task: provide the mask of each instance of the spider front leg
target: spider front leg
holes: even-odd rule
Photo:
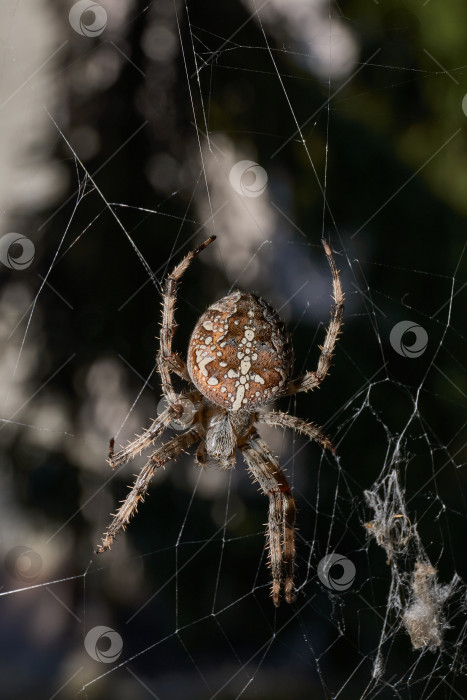
[[[178,395],[176,403],[168,406],[153,422],[150,427],[125,447],[114,453],[114,438],[111,439],[108,461],[112,469],[126,462],[144,449],[150,444],[154,442],[171,421],[175,421],[177,430],[185,430],[196,421],[196,408],[201,396],[198,391],[192,391]]]
[[[176,412],[173,407],[169,407],[161,413],[153,422],[149,428],[140,435],[133,441],[116,453],[114,453],[114,438],[111,439],[109,453],[108,462],[113,469],[129,460],[139,453],[156,439],[163,431],[174,417]]]
[[[340,331],[344,309],[344,296],[341,285],[339,273],[330,248],[326,241],[322,238],[322,243],[331,269],[333,288],[333,295],[334,303],[331,309],[331,319],[326,333],[324,345],[320,346],[321,352],[318,363],[317,370],[309,372],[302,376],[290,381],[285,391],[280,395],[288,395],[311,390],[320,385],[326,376],[329,370],[335,345]]]
[[[156,469],[162,467],[170,460],[174,459],[178,456],[188,447],[200,439],[198,434],[194,429],[178,436],[156,450],[136,478],[132,489],[116,513],[113,520],[103,538],[101,544],[95,550],[96,554],[101,553],[110,548],[116,536],[120,530],[125,528],[137,508],[139,501],[143,501],[151,479]]]
[[[270,451],[266,443],[255,432],[240,448],[254,480],[258,481],[262,490],[269,498],[269,508],[268,531],[269,556],[273,579],[272,586],[272,595],[274,606],[279,607],[282,584],[286,602],[290,603],[294,602],[294,588],[295,544],[294,531],[296,512],[295,504],[288,482],[277,461]]]
[[[306,436],[311,440],[319,442],[325,449],[329,449],[335,454],[335,450],[329,437],[324,433],[322,428],[312,423],[308,423],[301,419],[286,413],[278,411],[274,411],[266,413],[258,413],[255,421],[275,427],[288,427]]]
[[[162,327],[160,337],[160,350],[157,357],[158,369],[161,379],[163,393],[171,405],[177,402],[177,396],[174,390],[170,374],[171,370],[187,381],[190,381],[185,362],[172,349],[172,342],[177,327],[174,318],[178,282],[195,257],[214,241],[216,237],[212,236],[197,248],[186,255],[184,259],[178,264],[167,278],[163,300]]]

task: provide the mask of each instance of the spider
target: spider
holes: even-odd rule
[[[193,444],[199,443],[196,455],[197,465],[230,469],[236,466],[236,447],[241,452],[251,475],[269,499],[269,516],[267,530],[269,561],[272,572],[272,599],[275,606],[279,605],[282,593],[287,603],[294,601],[295,540],[294,535],[296,508],[289,484],[277,460],[257,431],[258,424],[291,428],[333,451],[332,443],[319,426],[282,412],[259,410],[262,406],[277,398],[311,390],[319,386],[328,373],[343,314],[343,295],[338,271],[328,243],[321,240],[331,269],[334,303],[331,308],[331,318],[316,370],[292,379],[293,351],[290,338],[276,311],[263,299],[253,294],[235,291],[211,305],[199,318],[189,342],[187,364],[171,349],[176,326],[174,317],[177,289],[180,279],[196,256],[214,241],[214,235],[196,249],[187,254],[167,278],[162,306],[163,311],[157,364],[167,408],[155,419],[147,430],[118,452],[114,453],[112,439],[108,461],[112,469],[126,462],[157,439],[171,421],[181,419],[188,405],[193,407],[189,428],[156,449],[138,475],[130,492],[116,513],[96,552],[100,553],[110,548],[116,535],[126,527],[140,500],[144,500],[150,481],[155,471],[178,456]],[[172,372],[190,384],[190,389],[180,395],[175,392],[172,382]]]

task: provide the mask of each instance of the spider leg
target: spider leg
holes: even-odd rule
[[[110,446],[108,462],[113,469],[118,466],[126,462],[144,449],[150,444],[159,436],[174,417],[175,415],[175,409],[169,406],[166,410],[161,413],[153,422],[149,428],[126,446],[116,453],[113,452],[114,437],[110,442]]]
[[[318,362],[317,370],[307,372],[302,376],[290,381],[282,395],[288,395],[311,390],[320,385],[323,380],[326,376],[330,367],[334,349],[341,327],[344,308],[344,296],[341,285],[339,273],[330,248],[326,241],[322,238],[322,243],[331,269],[333,288],[333,295],[334,303],[331,308],[331,319],[325,337],[324,345],[320,347],[321,353]]]
[[[95,553],[101,553],[110,548],[116,536],[120,530],[125,528],[137,508],[139,501],[143,501],[151,479],[156,469],[163,466],[170,460],[174,459],[189,446],[199,440],[199,435],[195,430],[191,430],[173,439],[156,450],[138,475],[130,492],[116,513],[113,520],[105,533],[101,544],[96,548]]]
[[[167,278],[163,301],[162,327],[160,337],[160,350],[157,357],[158,369],[161,379],[163,392],[170,404],[176,403],[176,396],[171,379],[170,372],[174,372],[186,381],[190,381],[185,362],[172,349],[172,342],[177,326],[174,319],[178,282],[195,257],[216,239],[213,235],[196,249],[188,253]]]
[[[288,427],[306,436],[311,440],[319,442],[324,448],[329,449],[335,453],[335,450],[329,437],[324,433],[322,428],[312,423],[308,423],[292,415],[278,411],[274,411],[266,413],[258,413],[255,421],[276,427]]]
[[[294,577],[295,553],[294,531],[296,511],[295,503],[287,480],[277,461],[266,444],[257,433],[252,433],[246,443],[239,445],[252,477],[259,483],[262,490],[269,498],[269,513],[267,537],[269,548],[269,556],[273,579],[272,586],[272,596],[274,605],[278,608],[280,601],[281,587],[284,586],[284,592],[285,600],[290,604],[294,599],[293,583]]]

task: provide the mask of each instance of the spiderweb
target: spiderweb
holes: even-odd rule
[[[465,177],[463,159],[465,10],[453,16],[435,3],[356,3],[249,1],[199,7],[190,2],[71,2],[59,10],[45,0],[28,9],[13,0],[4,5],[1,109],[3,121],[1,268],[2,406],[1,663],[5,698],[90,698],[466,698],[465,415],[465,330],[461,318],[465,296]],[[181,282],[175,348],[184,353],[192,327],[206,306],[236,287],[261,294],[277,308],[293,334],[296,373],[315,368],[329,314],[332,284],[319,239],[325,235],[333,248],[346,296],[345,322],[330,374],[319,392],[282,401],[280,409],[323,425],[337,447],[335,455],[290,433],[262,427],[261,432],[288,474],[297,507],[297,602],[272,607],[264,532],[268,503],[251,482],[239,458],[235,471],[196,470],[190,453],[154,476],[148,499],[109,553],[98,557],[92,551],[147,453],[112,474],[105,461],[110,436],[124,445],[162,409],[155,361],[162,282],[168,271],[189,250],[215,232],[217,242],[197,258]]]

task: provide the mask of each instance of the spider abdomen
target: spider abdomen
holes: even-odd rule
[[[198,320],[190,340],[188,351],[188,371],[194,384],[207,399],[228,410],[235,411],[243,409],[251,410],[272,400],[286,385],[292,369],[293,357],[289,336],[276,311],[264,300],[254,295],[236,291],[210,306]]]

